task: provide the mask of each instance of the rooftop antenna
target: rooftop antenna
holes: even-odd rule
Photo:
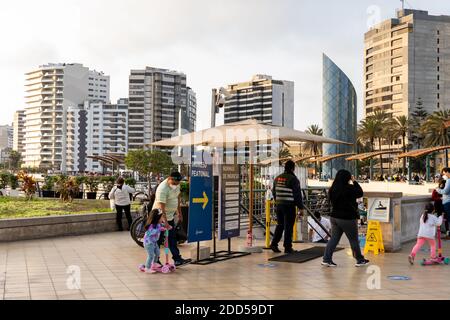
[[[405,2],[405,0],[400,0],[402,4],[402,10],[404,10]]]

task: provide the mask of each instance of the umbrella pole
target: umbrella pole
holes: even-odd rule
[[[250,163],[249,168],[250,172],[249,173],[249,219],[248,242],[248,246],[251,247],[253,246],[252,239],[253,241],[253,214],[254,194],[253,195],[254,187],[254,173],[252,159],[250,159]]]

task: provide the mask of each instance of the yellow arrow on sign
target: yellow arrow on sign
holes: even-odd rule
[[[203,192],[203,198],[193,198],[193,203],[196,204],[203,204],[202,208],[203,208],[204,210],[207,205],[209,200],[207,196],[206,192]]]

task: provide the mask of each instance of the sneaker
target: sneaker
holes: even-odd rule
[[[284,252],[287,254],[291,254],[299,252],[291,248],[288,249],[284,249],[286,250]]]
[[[408,255],[408,260],[411,265],[415,264],[414,263],[414,257],[410,255],[409,257]]]
[[[272,245],[271,244],[270,248],[273,252],[278,253],[282,252],[280,251],[282,250],[279,250],[278,246]]]
[[[182,266],[183,265],[188,264],[193,260],[189,259],[179,259],[181,260],[176,260],[174,263],[176,267]]]
[[[331,262],[327,262],[323,261],[321,264],[322,266],[331,267],[337,267],[337,264],[332,261]]]
[[[141,272],[145,272],[146,270],[145,265],[141,264],[141,266],[140,264],[138,268]]]
[[[355,267],[359,267],[364,266],[368,264],[369,264],[369,260],[365,259],[362,259],[364,260],[358,261],[355,265]]]

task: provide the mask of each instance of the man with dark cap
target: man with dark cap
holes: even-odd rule
[[[270,248],[275,252],[281,252],[278,248],[278,244],[284,232],[284,243],[285,253],[294,253],[295,251],[292,247],[292,242],[293,228],[296,216],[296,208],[297,206],[302,214],[304,207],[301,194],[300,182],[294,173],[295,169],[295,163],[290,160],[285,163],[285,172],[274,179],[273,194],[275,199],[277,220],[277,224]]]
[[[160,208],[165,216],[168,222],[173,227],[169,231],[168,244],[175,264],[177,267],[192,261],[189,259],[183,259],[177,246],[175,222],[175,214],[177,214],[179,223],[181,223],[183,218],[180,206],[180,184],[182,177],[179,172],[172,172],[168,178],[161,182],[156,191],[154,204],[152,209]]]

